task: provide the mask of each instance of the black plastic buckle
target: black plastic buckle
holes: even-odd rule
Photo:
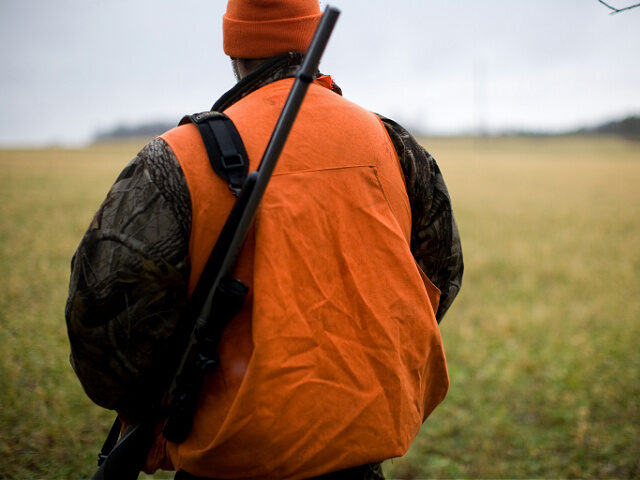
[[[234,154],[225,156],[221,156],[221,162],[224,168],[227,169],[242,167],[244,164],[242,156],[238,153]]]

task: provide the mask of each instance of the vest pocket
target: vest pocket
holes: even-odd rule
[[[415,266],[419,273],[428,295],[429,300],[434,314],[437,312],[441,295],[441,291],[429,278],[416,261]],[[381,194],[384,196],[386,203],[389,209],[389,212],[398,224],[398,228],[401,228],[399,221],[396,217],[392,206],[381,182],[376,168],[372,167],[376,177]]]
[[[416,267],[419,272],[426,289],[434,314],[437,312],[441,295],[441,291],[433,283],[424,272],[416,261]]]

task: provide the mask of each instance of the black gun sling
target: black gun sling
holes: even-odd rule
[[[228,184],[229,188],[237,198],[236,202],[230,214],[241,214],[247,199],[238,195],[247,178],[249,167],[249,160],[240,135],[232,121],[224,113],[213,111],[190,115],[181,118],[180,125],[192,122],[198,127],[213,170]],[[198,313],[209,292],[226,254],[224,247],[228,244],[233,231],[229,228],[223,228],[206,264],[189,301],[189,307],[190,313]],[[232,222],[226,221],[225,227]]]
[[[211,111],[185,116],[181,119],[179,125],[194,123],[198,128],[213,170],[219,176],[227,183],[232,193],[237,197],[248,174],[249,160],[240,135],[232,121],[224,113]],[[192,312],[199,311],[210,289],[226,252],[215,247],[229,242],[217,241],[190,299],[188,308]],[[120,420],[117,416],[98,455],[98,466],[102,465],[117,444],[120,436],[122,425]],[[225,297],[229,305],[230,312],[239,311],[246,293],[245,289],[237,285],[237,280],[230,285],[231,292]],[[230,233],[224,229],[220,234],[221,238]],[[221,332],[212,332],[213,336],[217,336]],[[241,210],[234,207],[234,211]]]
[[[248,173],[249,161],[241,138],[231,119],[221,112],[210,111],[186,116],[182,118],[179,124],[193,123],[198,127],[213,170],[224,180],[228,183],[229,187],[236,196],[244,183]]]

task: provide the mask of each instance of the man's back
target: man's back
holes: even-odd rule
[[[253,291],[244,309],[227,328],[220,348],[220,369],[208,379],[191,436],[179,447],[157,439],[155,466],[162,465],[165,448],[173,466],[203,476],[239,475],[244,478],[302,478],[404,454],[424,419],[446,394],[448,382],[441,342],[435,318],[439,292],[421,275],[409,249],[411,217],[402,174],[391,140],[377,117],[331,92],[331,80],[325,76],[312,86],[257,215],[254,233],[243,252],[236,273]],[[177,156],[192,194],[194,229],[191,238],[192,286],[211,246],[211,229],[216,232],[216,209],[230,193],[213,175],[205,178],[209,162],[203,149],[195,153],[192,147],[200,135],[192,125],[185,125],[162,136]],[[261,87],[226,110],[242,135],[253,168],[265,146],[292,81],[284,80]]]

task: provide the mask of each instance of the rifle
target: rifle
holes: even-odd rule
[[[338,9],[327,5],[301,65],[257,170],[248,175],[212,251],[207,267],[211,264],[216,270],[211,288],[195,318],[188,343],[165,396],[164,407],[155,409],[142,420],[127,427],[118,440],[120,421],[116,420],[99,455],[98,469],[93,476],[92,480],[136,480],[143,466],[155,437],[155,427],[162,416],[166,416],[162,433],[167,440],[180,443],[186,439],[191,429],[199,393],[206,374],[216,368],[218,361],[216,350],[222,331],[228,322],[240,309],[249,287],[231,276],[256,212],[309,86],[314,79],[321,57],[340,13]]]

